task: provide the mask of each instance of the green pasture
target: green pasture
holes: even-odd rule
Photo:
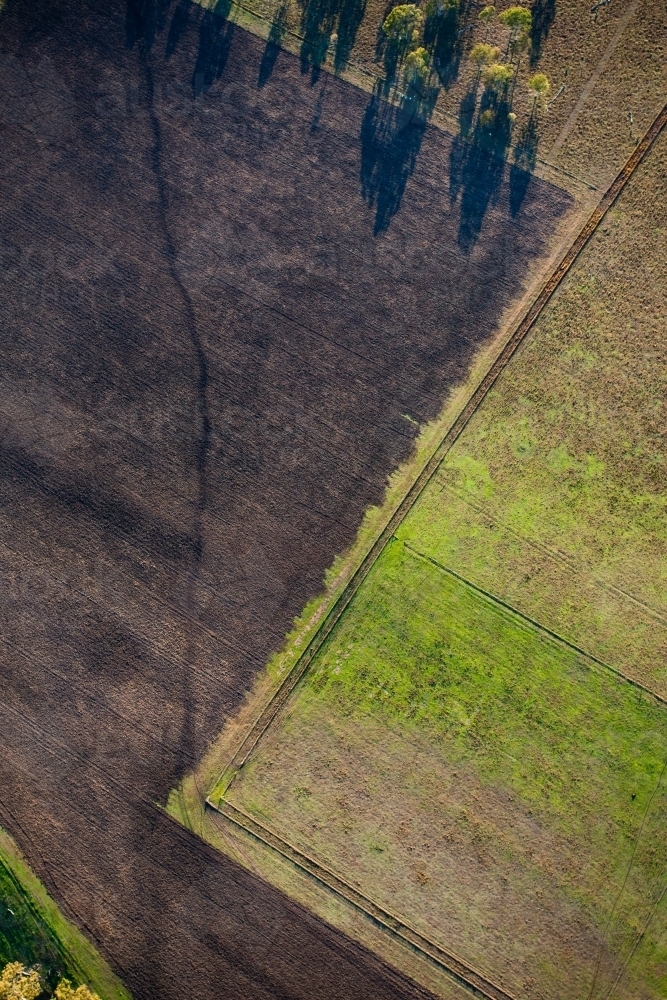
[[[599,999],[667,996],[667,705],[667,596],[667,517],[665,427],[667,396],[667,348],[664,337],[664,258],[667,138],[662,137],[588,247],[373,568],[314,661],[288,706],[229,790],[232,800],[360,885],[423,929],[430,918],[434,935],[456,933],[456,947],[492,974],[502,969],[522,991],[519,969],[526,967],[545,996]],[[455,890],[451,869],[464,842],[473,854],[485,842],[491,859],[484,878]],[[419,824],[422,845],[450,824],[452,841],[422,849],[422,884],[411,883],[417,855],[406,851],[397,814]],[[488,789],[488,811],[481,792],[475,823],[459,809],[446,769],[470,775],[475,788]],[[497,875],[512,887],[515,912],[530,911],[531,928],[523,928],[488,889]],[[521,839],[533,821],[546,848],[525,851]],[[565,945],[570,919],[588,936],[585,946]]]
[[[613,666],[667,697],[667,447],[664,431],[667,421],[667,345],[664,334],[667,281],[661,263],[667,239],[664,207],[667,203],[667,140],[663,137],[643,164],[636,179],[599,230],[526,341],[440,467],[438,475],[398,533],[400,537]]]
[[[28,967],[38,965],[46,987],[51,992],[63,976],[75,984],[86,984],[104,1000],[129,1000],[130,995],[94,948],[75,927],[66,920],[44,888],[28,867],[8,835],[0,828],[0,969],[9,962],[18,961]]]
[[[373,898],[392,898],[388,887],[410,874],[396,870],[387,820],[396,792],[389,777],[379,784],[377,776],[388,771],[394,733],[426,738],[431,749],[421,757],[425,775],[434,767],[430,753],[473,774],[480,785],[501,793],[560,845],[549,864],[551,882],[598,933],[606,954],[599,986],[607,989],[628,955],[632,960],[623,978],[631,996],[659,997],[667,987],[667,937],[664,933],[667,877],[667,709],[651,696],[567,647],[396,539],[390,543],[314,663],[280,726],[233,785],[230,797],[288,838],[314,836],[310,849],[339,866],[360,853],[334,819],[336,792],[313,766],[328,727],[356,734],[374,731],[378,774],[349,775],[344,784],[351,791],[360,780],[374,789],[363,816],[355,816],[356,844],[381,842],[376,849],[388,859],[386,869],[375,866],[371,882],[362,886]],[[533,862],[514,858],[516,886],[538,886]],[[545,954],[543,974],[552,977],[558,960]],[[469,899],[472,938],[479,903]],[[424,789],[415,792],[413,807],[419,810]],[[377,742],[377,724],[385,725],[386,737]],[[582,982],[592,976],[591,967],[578,973]],[[358,880],[359,872],[352,868],[342,873]],[[419,910],[401,916],[421,920]]]
[[[597,870],[623,872],[647,805],[655,790],[667,757],[667,709],[652,698],[557,642],[395,540],[389,545],[320,657],[307,683],[338,712],[380,715],[393,725],[397,723],[435,736],[448,761],[472,761],[485,782],[512,788],[532,811],[582,843],[582,871],[589,870],[591,888],[597,885]],[[642,867],[648,880],[667,874],[667,837],[652,846]]]

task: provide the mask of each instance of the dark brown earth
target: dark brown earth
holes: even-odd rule
[[[367,95],[323,74],[314,87],[290,55],[263,57],[264,43],[195,6],[126,8],[115,0],[9,0],[0,20],[0,245],[1,263],[0,432],[2,697],[0,707],[0,816],[60,904],[92,936],[137,998],[394,998],[414,995],[411,986],[357,947],[163,817],[154,807],[214,738],[303,605],[320,587],[325,568],[352,540],[365,508],[380,500],[388,473],[409,454],[416,423],[433,417],[514,294],[568,202],[565,195],[532,179],[521,201],[492,157],[375,105]]]

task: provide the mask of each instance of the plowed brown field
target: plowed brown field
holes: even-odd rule
[[[0,527],[1,593],[0,816],[56,899],[95,940],[138,1000],[226,997],[405,997],[414,989],[370,956],[160,815],[153,807],[204,752],[307,600],[319,589],[325,568],[352,540],[365,508],[381,499],[388,473],[409,454],[417,425],[437,415],[450,388],[464,376],[475,348],[490,336],[569,204],[569,197],[533,177],[521,206],[512,201],[502,167],[480,151],[457,176],[464,196],[449,202],[450,138],[369,102],[369,96],[324,74],[313,88],[294,57],[280,53],[268,81],[257,87],[264,43],[197,7],[76,0],[10,0],[0,18],[0,246],[2,277],[0,296]]]

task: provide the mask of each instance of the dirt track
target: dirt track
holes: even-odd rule
[[[2,703],[0,707],[0,816],[59,902],[96,940],[137,998],[400,997],[413,990],[364,952],[158,814],[143,799],[161,800],[217,733],[338,552],[351,542],[365,507],[380,500],[387,474],[409,454],[415,423],[434,416],[482,338],[488,335],[568,200],[534,178],[514,199],[496,164],[479,151],[462,161],[461,148],[436,131],[400,121],[356,89],[323,76],[314,87],[293,58],[280,53],[264,86],[257,86],[263,43],[196,7],[76,0],[10,0],[0,19],[0,254],[1,268],[0,426]]]

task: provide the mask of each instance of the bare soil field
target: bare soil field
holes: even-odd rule
[[[517,997],[662,997],[665,989],[666,824],[665,551],[664,489],[665,307],[664,260],[667,135],[663,132],[539,319],[328,636],[294,694],[235,777],[231,767],[211,797],[221,796],[447,950],[467,960]],[[217,822],[234,849],[298,898],[309,898],[301,880],[221,818]],[[340,909],[339,925],[354,926]],[[449,983],[433,987],[449,998]],[[326,913],[322,897],[311,905]]]
[[[137,999],[196,997],[405,997],[417,994],[404,978],[158,813],[154,807],[205,752],[339,552],[351,544],[365,508],[381,499],[388,473],[410,454],[418,424],[433,417],[526,283],[573,203],[569,196],[536,178],[512,212],[504,171],[465,174],[466,200],[451,204],[446,183],[451,137],[369,102],[369,94],[325,76],[312,88],[294,57],[281,53],[265,86],[257,87],[264,45],[251,35],[192,6],[71,0],[31,3],[9,0],[0,16],[2,343],[0,354],[2,633],[0,816],[53,896],[99,946]]]

